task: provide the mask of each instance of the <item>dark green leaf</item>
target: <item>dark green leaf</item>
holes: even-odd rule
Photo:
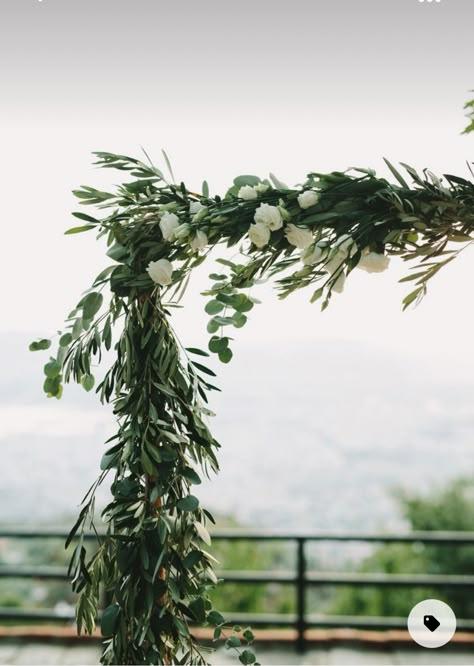
[[[83,323],[82,316],[81,318],[77,318],[74,323],[72,331],[72,336],[76,339],[81,335],[83,328]]]
[[[179,499],[176,505],[177,508],[183,511],[195,511],[199,506],[199,499],[192,495]]]
[[[217,611],[213,610],[213,611],[209,612],[207,616],[207,620],[210,624],[217,625],[221,625],[225,623],[225,619],[223,615]]]
[[[409,189],[409,185],[407,183],[395,167],[385,158],[383,158],[386,164],[396,179],[400,184],[403,188]]]
[[[66,333],[61,336],[61,337],[59,341],[59,345],[62,347],[66,347],[71,343],[73,338],[71,333]]]
[[[206,304],[205,309],[206,313],[210,315],[214,315],[219,313],[220,312],[225,308],[224,304],[216,300],[212,300]]]
[[[68,235],[75,234],[87,231],[96,228],[92,225],[82,225],[84,226],[80,226],[71,228],[64,232],[65,235]]]
[[[324,289],[323,287],[319,288],[318,288],[313,294],[310,300],[310,303],[314,303],[315,302],[323,295]]]
[[[93,224],[98,224],[99,220],[87,214],[80,212],[73,212],[72,215],[81,220],[92,223]]]
[[[194,354],[207,357],[210,355],[205,351],[198,348],[188,347],[187,346],[186,351],[187,351]]]
[[[207,327],[207,331],[212,334],[217,332],[219,329],[219,324],[213,319],[211,319],[208,323]]]
[[[208,344],[210,351],[214,353],[218,353],[224,350],[228,347],[229,339],[228,337],[219,337],[213,336]]]
[[[246,315],[245,315],[240,312],[236,312],[233,316],[232,318],[234,327],[239,328],[243,327],[247,321],[247,319]]]
[[[105,608],[102,615],[101,624],[101,632],[104,637],[112,636],[114,634],[120,614],[121,610],[119,605],[114,603]]]
[[[34,351],[47,350],[51,345],[51,340],[47,339],[42,339],[38,341],[34,341],[29,345],[29,349],[30,351]]]
[[[120,261],[128,255],[128,249],[118,243],[116,243],[106,252],[107,256],[116,261]]]
[[[101,307],[103,302],[103,295],[97,292],[93,292],[88,294],[84,299],[83,304],[83,319],[88,320],[93,319]]]
[[[202,552],[198,550],[191,550],[185,557],[182,562],[185,569],[191,569],[202,560]]]
[[[259,184],[261,181],[257,176],[251,175],[243,175],[236,177],[233,181],[234,185],[239,188],[246,185],[254,186]]]
[[[93,388],[95,383],[95,379],[93,375],[89,374],[86,374],[82,376],[81,380],[81,384],[84,389],[89,392]]]
[[[58,376],[61,372],[61,366],[56,360],[52,359],[44,366],[44,374],[49,378],[54,378]]]
[[[195,617],[196,621],[203,624],[206,620],[205,603],[203,597],[198,597],[189,604],[189,608]]]
[[[221,350],[218,354],[219,360],[223,363],[228,363],[232,360],[233,354],[230,348],[228,348]]]
[[[239,660],[242,664],[247,665],[254,664],[256,660],[256,658],[253,652],[247,649],[244,649],[239,656]]]
[[[191,467],[186,467],[182,472],[183,477],[185,478],[192,483],[196,485],[202,484],[201,483],[201,479],[194,469],[190,468]]]
[[[201,371],[211,376],[216,376],[216,374],[210,369],[200,363],[196,362],[193,362],[193,365]]]
[[[235,296],[232,302],[232,307],[239,312],[247,312],[251,310],[254,306],[254,302],[247,297],[243,294],[239,294]]]
[[[249,643],[253,641],[254,641],[255,637],[250,627],[248,627],[244,630],[243,635],[243,636]]]

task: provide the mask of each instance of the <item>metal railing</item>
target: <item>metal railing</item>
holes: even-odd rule
[[[366,532],[321,532],[304,534],[273,531],[269,532],[254,532],[233,529],[216,531],[211,535],[214,541],[233,542],[237,541],[293,543],[296,547],[296,567],[289,571],[222,571],[224,583],[255,585],[279,584],[293,586],[295,593],[295,613],[289,614],[230,613],[229,622],[239,624],[248,623],[255,627],[290,627],[296,630],[297,649],[304,649],[306,630],[312,628],[350,628],[386,630],[391,629],[406,629],[406,617],[346,616],[315,615],[307,613],[307,589],[316,587],[331,586],[413,588],[427,588],[439,590],[454,589],[474,589],[474,575],[464,575],[357,573],[308,571],[306,544],[318,542],[396,543],[453,546],[474,546],[474,532],[448,532],[432,531],[389,534]],[[68,581],[66,568],[49,566],[12,566],[0,565],[0,578],[14,578]],[[75,620],[73,615],[57,614],[50,610],[35,610],[0,608],[0,621],[29,622],[64,622]],[[67,535],[61,530],[0,529],[0,539],[43,540],[55,539],[64,541]],[[458,619],[457,629],[474,633],[474,621],[469,619]],[[85,538],[94,539],[95,534],[89,534]]]

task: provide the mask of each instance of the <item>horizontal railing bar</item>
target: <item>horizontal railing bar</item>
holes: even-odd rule
[[[360,616],[325,616],[310,614],[306,616],[306,625],[310,628],[361,628],[384,629],[398,629],[407,630],[407,617],[401,617]],[[456,627],[458,631],[474,631],[474,621],[456,618]]]
[[[269,584],[273,583],[286,584],[296,584],[297,578],[293,571],[262,571],[240,570],[238,571],[228,570],[215,571],[218,578],[223,580],[224,583],[234,583]]]
[[[66,622],[68,623],[75,622],[75,616],[73,613],[57,614],[51,611],[30,609],[21,610],[17,610],[10,608],[0,608],[0,620],[14,620],[26,622]]]
[[[304,585],[336,585],[363,586],[369,585],[380,586],[397,586],[424,587],[428,586],[439,587],[453,587],[474,588],[474,576],[426,574],[381,574],[333,573],[307,572],[304,581]],[[217,572],[218,577],[223,579],[224,583],[272,584],[272,583],[297,585],[298,580],[296,574],[292,572],[282,571],[225,571]]]
[[[406,533],[355,532],[317,532],[307,533],[271,531],[256,532],[238,529],[218,530],[211,532],[211,537],[216,540],[244,540],[261,541],[272,540],[295,541],[308,541],[363,542],[388,543],[392,542],[405,543],[421,543],[474,544],[474,531],[417,531]]]
[[[69,580],[66,569],[62,567],[40,566],[0,566],[0,578],[31,578],[59,580]]]
[[[309,574],[308,574],[305,581],[308,585],[339,585],[362,586],[368,585],[383,586],[407,586],[414,587],[419,586],[452,587],[474,588],[474,576],[454,575],[422,574],[388,574],[382,573],[378,574],[326,573]]]
[[[263,531],[259,532],[240,529],[216,530],[211,533],[212,538],[216,540],[229,540],[270,541],[274,540],[291,541],[325,541],[348,542],[373,542],[388,543],[392,542],[407,543],[457,544],[474,544],[474,531],[418,531],[403,533],[357,532],[313,532],[307,533],[276,531]],[[40,530],[32,528],[0,528],[0,538],[35,539],[66,539],[68,531],[60,529],[48,529]],[[93,531],[84,534],[86,539],[97,539],[96,535]],[[105,531],[98,531],[98,536],[105,536]]]
[[[315,628],[360,628],[387,630],[392,629],[407,630],[407,619],[402,617],[356,616],[325,616],[310,614],[305,617],[305,625],[306,629]],[[262,626],[294,627],[297,617],[293,614],[228,613],[224,613],[229,624],[249,624],[255,627]],[[0,620],[18,620],[23,621],[69,623],[75,621],[75,616],[71,614],[57,614],[43,610],[17,610],[10,608],[0,608]],[[474,631],[474,621],[462,619],[457,619],[457,631]]]
[[[0,528],[0,538],[17,539],[56,539],[66,541],[69,533],[67,529],[49,529],[47,528],[38,530],[33,528]],[[104,537],[106,532],[98,530],[97,534],[94,532],[88,532],[84,533],[84,538],[92,540],[97,539],[97,535]]]
[[[373,574],[335,573],[307,572],[304,581],[306,585],[364,586],[369,585],[373,586],[446,587],[474,588],[474,576],[453,575],[409,574],[387,574],[381,573]],[[293,572],[285,571],[228,571],[216,572],[226,583],[261,584],[297,584],[297,577]],[[0,578],[27,578],[60,580],[69,581],[66,569],[61,567],[41,566],[0,566]]]

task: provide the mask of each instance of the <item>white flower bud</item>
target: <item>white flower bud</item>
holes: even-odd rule
[[[192,201],[189,206],[189,211],[191,215],[193,215],[197,213],[203,208],[204,208],[203,204],[199,201]]]
[[[172,242],[175,237],[175,231],[180,224],[179,219],[177,215],[173,213],[165,212],[162,216],[160,220],[159,224],[163,237],[167,241]]]
[[[307,209],[319,202],[319,194],[311,190],[306,190],[298,195],[297,199],[299,206],[303,209]]]
[[[206,234],[201,230],[197,230],[195,236],[191,239],[190,243],[190,247],[191,247],[193,251],[198,251],[205,248],[208,243],[208,238]]]
[[[241,187],[240,188],[238,192],[238,197],[244,200],[253,200],[257,199],[258,195],[258,193],[255,187],[249,185],[245,185]]]

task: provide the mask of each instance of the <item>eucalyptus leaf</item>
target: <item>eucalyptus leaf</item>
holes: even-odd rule
[[[87,294],[83,302],[83,318],[86,320],[92,320],[97,313],[100,309],[102,305],[103,301],[103,297],[101,293],[95,292]]]
[[[102,615],[101,624],[101,632],[104,637],[107,637],[113,635],[121,612],[120,606],[117,604],[112,604],[105,608]]]
[[[190,495],[181,499],[176,503],[177,508],[183,511],[195,511],[199,506],[199,501],[194,495]]]

